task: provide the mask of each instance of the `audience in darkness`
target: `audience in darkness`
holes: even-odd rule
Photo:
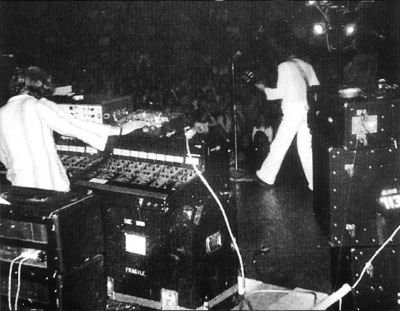
[[[88,64],[87,68],[70,70],[65,66],[59,71],[55,68],[50,69],[58,75],[55,80],[64,85],[71,84],[75,92],[84,94],[109,95],[132,95],[134,103],[132,109],[154,109],[169,112],[180,112],[184,114],[188,122],[197,126],[199,130],[204,131],[215,129],[219,133],[225,135],[234,148],[235,143],[234,128],[234,118],[232,98],[232,84],[230,72],[222,67],[218,71],[215,64],[210,63],[199,70],[195,68],[186,72],[179,72],[177,66],[156,66],[151,63],[151,54],[146,54],[149,66],[138,66],[134,61],[125,63],[121,68],[111,65],[103,67],[96,63]],[[269,109],[264,108],[267,104],[252,85],[242,85],[238,78],[236,92],[238,158],[239,162],[252,155],[253,145],[253,128],[257,126],[261,114],[267,127],[279,122],[275,115],[269,113]],[[234,159],[230,159],[232,164]]]

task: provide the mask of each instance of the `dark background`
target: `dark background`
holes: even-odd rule
[[[6,87],[15,66],[38,65],[53,73],[59,85],[65,85],[97,78],[103,79],[104,85],[113,79],[128,79],[135,73],[150,71],[170,76],[171,81],[188,73],[208,74],[213,66],[229,69],[230,59],[239,50],[243,52],[237,63],[240,71],[258,69],[270,85],[276,82],[276,67],[285,48],[294,43],[307,53],[321,83],[337,89],[343,82],[343,70],[346,64],[358,54],[364,53],[376,55],[378,64],[377,78],[384,78],[391,84],[400,82],[400,6],[398,0],[367,2],[353,15],[358,25],[358,31],[353,38],[345,38],[340,32],[344,20],[333,10],[331,16],[334,29],[329,37],[333,50],[329,51],[325,36],[315,37],[312,32],[313,24],[322,20],[322,15],[316,8],[306,6],[304,1],[275,1],[156,1],[80,1],[0,1],[0,30],[1,68],[0,75],[3,101],[7,99]],[[277,183],[285,184],[287,179],[293,183],[293,187],[267,191],[250,183],[245,184],[238,199],[241,213],[239,218],[241,227],[240,238],[251,277],[256,276],[252,255],[255,249],[264,244],[271,248],[271,257],[259,257],[259,269],[263,274],[261,279],[267,283],[293,288],[298,286],[331,293],[329,252],[330,246],[319,234],[311,209],[312,197],[305,189],[304,177],[297,159],[291,162],[295,150],[291,149]],[[361,1],[350,1],[353,10]]]
[[[276,1],[61,1],[1,1],[1,50],[3,54],[12,53],[14,62],[19,66],[36,65],[41,66],[55,74],[60,84],[65,84],[84,77],[89,72],[102,72],[121,76],[129,74],[141,55],[146,55],[150,65],[178,74],[186,73],[188,69],[201,72],[211,65],[225,66],[237,49],[242,51],[240,69],[255,67],[264,69],[264,75],[273,76],[268,74],[276,69],[282,47],[294,42],[306,49],[322,82],[340,84],[343,67],[358,52],[367,50],[378,55],[378,78],[386,78],[390,84],[399,81],[399,17],[400,13],[398,1],[366,1],[358,10],[354,10],[361,1],[350,1],[350,7],[355,12],[349,15],[357,20],[358,30],[356,37],[349,39],[337,32],[331,34],[329,39],[335,50],[328,51],[325,36],[313,37],[312,28],[314,23],[322,20],[322,14],[314,7],[306,6],[305,1]],[[340,28],[344,21],[341,15],[331,10],[330,15],[333,27]],[[354,38],[356,48],[345,49]],[[332,1],[339,4],[347,1]],[[3,81],[6,73],[2,70]]]

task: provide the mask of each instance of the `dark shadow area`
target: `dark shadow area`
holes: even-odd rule
[[[331,293],[330,250],[327,237],[320,229],[313,212],[313,194],[307,187],[307,183],[302,170],[295,145],[293,143],[285,158],[273,189],[267,189],[254,182],[236,182],[235,187],[237,198],[238,220],[238,243],[245,263],[246,277],[259,280],[265,283],[290,288],[300,287],[306,289],[327,293]]]

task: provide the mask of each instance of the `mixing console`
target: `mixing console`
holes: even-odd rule
[[[59,135],[55,137],[57,142],[56,146],[59,156],[64,167],[67,171],[67,173],[70,179],[75,179],[79,177],[85,173],[95,168],[96,164],[100,163],[103,159],[103,154],[96,149],[87,145],[81,141],[77,139],[61,136]]]
[[[196,175],[195,169],[164,164],[149,163],[137,160],[123,159],[118,159],[110,158],[96,170],[88,174],[85,179],[90,182],[104,184],[116,184],[144,186],[156,190],[156,189],[175,190],[179,185],[189,181]]]
[[[66,169],[70,177],[80,176],[79,175],[93,167],[96,163],[102,162],[102,158],[98,157],[83,155],[81,155],[61,154],[60,157],[61,161],[63,165]]]

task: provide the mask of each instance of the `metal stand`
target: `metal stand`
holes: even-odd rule
[[[246,171],[242,169],[238,169],[238,138],[237,140],[238,132],[237,114],[236,95],[236,90],[235,67],[235,62],[240,55],[242,54],[239,50],[231,59],[231,64],[232,86],[232,93],[233,113],[234,135],[234,142],[235,170],[231,171],[231,177],[234,181],[235,180],[242,178],[247,173]]]

